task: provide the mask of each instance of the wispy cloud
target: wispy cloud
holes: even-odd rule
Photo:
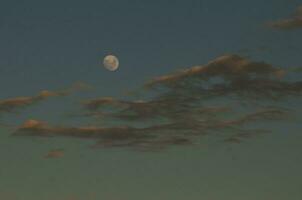
[[[158,77],[146,83],[145,85],[146,89],[162,87],[170,88],[174,94],[183,95],[188,95],[195,98],[219,96],[234,94],[242,96],[255,97],[275,98],[293,95],[302,92],[302,81],[292,82],[288,82],[283,79],[287,71],[263,62],[255,62],[239,56],[237,55],[225,55],[214,60],[205,65],[197,66],[181,71]]]
[[[162,150],[174,146],[190,146],[196,144],[205,135],[213,134],[223,138],[224,143],[240,143],[244,140],[257,136],[266,131],[258,129],[251,130],[247,128],[252,123],[259,122],[263,123],[273,120],[283,120],[288,118],[289,114],[287,110],[273,106],[274,101],[295,95],[300,95],[302,91],[302,81],[286,80],[285,73],[292,73],[264,62],[253,61],[237,55],[224,55],[206,64],[193,67],[180,71],[152,79],[144,84],[145,94],[151,92],[153,97],[146,100],[140,100],[119,99],[111,97],[102,97],[86,100],[82,104],[84,114],[78,114],[86,118],[95,117],[104,125],[85,126],[53,125],[37,120],[29,120],[15,130],[14,136],[39,137],[62,137],[86,139],[94,141],[93,148],[107,148],[120,147],[141,150]],[[238,104],[234,108],[226,101],[229,96],[237,96],[240,103],[245,98],[251,109],[246,109]],[[256,98],[263,98],[272,105],[260,105],[249,103]],[[59,95],[45,93],[43,96],[49,97]],[[214,99],[213,103],[209,106],[206,101]],[[41,96],[40,94],[31,98],[29,102]],[[104,123],[107,119],[110,123]],[[216,106],[214,102],[219,102]]]
[[[191,145],[195,142],[192,141],[194,137],[208,134],[212,131],[223,130],[223,129],[240,127],[245,124],[259,120],[272,120],[279,119],[286,114],[279,110],[273,109],[262,110],[231,120],[222,120],[202,119],[184,118],[181,120],[168,123],[164,123],[141,128],[128,126],[98,127],[91,126],[87,127],[77,127],[55,126],[51,126],[44,122],[36,120],[28,120],[15,131],[13,135],[18,136],[43,137],[64,137],[88,139],[96,140],[98,141],[94,147],[130,147],[144,149],[162,149],[169,146],[178,145]],[[56,156],[57,152],[50,154]],[[241,131],[237,130],[241,133],[245,133],[245,131]]]
[[[270,23],[270,26],[277,29],[284,30],[291,30],[298,29],[302,28],[302,6],[300,6],[296,11],[290,18],[284,19],[283,19]]]
[[[232,81],[237,80],[257,78],[264,77],[281,77],[284,75],[284,71],[281,69],[273,66],[264,62],[257,62],[251,61],[247,59],[237,55],[225,55],[217,58],[205,65],[195,66],[178,72],[155,78],[145,84],[146,88],[154,87],[158,85],[164,85],[170,87],[181,86],[185,80],[194,78],[202,80],[207,81],[212,78],[221,78],[226,81]],[[190,82],[187,84],[193,85],[194,83]]]
[[[29,106],[34,105],[42,101],[48,100],[49,98],[54,97],[66,96],[71,94],[73,92],[80,90],[86,90],[91,88],[89,85],[84,83],[78,82],[73,85],[69,88],[63,90],[57,91],[52,91],[46,90],[40,91],[37,95],[31,96],[20,97],[16,97],[0,100],[0,114],[6,112],[13,112],[18,111]]]
[[[44,156],[45,159],[58,158],[60,158],[64,156],[64,150],[60,149],[54,149],[56,150],[52,150],[47,153],[48,154]]]

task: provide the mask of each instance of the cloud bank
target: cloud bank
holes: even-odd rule
[[[96,125],[92,126],[70,126],[64,125],[58,126],[37,120],[29,120],[15,130],[13,136],[32,137],[59,137],[76,138],[95,141],[91,147],[95,149],[104,148],[129,148],[137,150],[162,150],[170,147],[195,145],[206,135],[212,135],[223,142],[231,144],[239,144],[248,139],[256,137],[263,133],[267,133],[269,130],[257,128],[251,129],[250,126],[259,123],[264,124],[269,121],[288,120],[291,113],[286,109],[274,106],[274,102],[282,102],[283,99],[301,95],[302,89],[302,81],[286,80],[286,74],[290,73],[279,67],[274,66],[264,62],[252,61],[238,55],[223,55],[204,65],[195,66],[184,70],[154,78],[143,85],[145,95],[155,93],[152,98],[140,99],[119,99],[111,97],[101,97],[85,100],[82,104],[83,112],[75,116],[96,120]],[[63,95],[59,93],[50,93],[44,92],[28,99],[20,105],[27,105],[44,98]],[[261,105],[259,99],[265,100],[266,105]],[[227,103],[235,97],[235,104]],[[256,100],[257,104],[251,102]],[[246,104],[242,105],[243,100]],[[98,124],[100,121],[103,125]]]

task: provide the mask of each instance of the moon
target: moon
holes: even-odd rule
[[[110,71],[116,71],[118,69],[119,65],[119,61],[117,57],[113,55],[109,55],[105,56],[105,57],[103,61],[103,64],[106,69]]]

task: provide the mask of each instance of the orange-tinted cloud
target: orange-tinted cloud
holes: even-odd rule
[[[36,136],[51,137],[55,136],[70,137],[84,138],[99,139],[114,139],[121,140],[131,138],[139,138],[145,135],[136,133],[137,129],[125,126],[114,127],[110,128],[102,127],[95,127],[91,126],[87,127],[66,127],[56,126],[58,127],[49,126],[47,123],[36,120],[28,120],[21,126],[18,129],[15,133],[15,135],[30,136]]]
[[[226,56],[221,56],[205,65],[191,67],[191,68],[167,75],[158,77],[146,83],[145,86],[146,88],[154,87],[158,85],[164,85],[172,87],[181,86],[185,80],[192,79],[208,80],[215,77],[217,78],[221,78],[225,80],[229,80],[248,79],[256,77],[282,77],[286,73],[282,69],[274,67],[272,65],[262,62],[254,62],[244,58],[237,55],[224,55]],[[188,84],[194,84],[192,81]]]
[[[99,148],[126,147],[141,150],[160,150],[174,146],[194,145],[202,136],[217,133],[225,138],[225,142],[237,143],[256,135],[263,130],[248,130],[246,125],[256,122],[265,122],[271,120],[284,120],[288,115],[285,109],[273,107],[273,100],[280,100],[284,97],[302,94],[302,81],[288,80],[284,77],[287,72],[281,68],[262,62],[253,61],[237,55],[224,55],[204,65],[197,66],[156,78],[146,83],[144,92],[152,92],[153,97],[146,100],[128,100],[109,97],[104,97],[87,100],[83,103],[84,111],[83,117],[98,116],[103,125],[108,121],[127,125],[95,126],[52,126],[47,123],[35,120],[28,120],[14,132],[14,136],[43,137],[66,137],[95,140],[96,144],[92,147]],[[44,91],[42,95],[38,95],[30,99],[40,97],[47,98],[55,95]],[[241,105],[243,98],[252,108],[253,112]],[[228,100],[235,97],[236,106],[228,105]],[[264,98],[267,103],[258,107],[261,102],[256,98]]]
[[[47,99],[51,97],[60,96],[64,96],[68,94],[64,92],[52,92],[47,90],[43,90],[45,91],[42,91],[35,96],[29,97],[18,97],[2,100],[0,100],[0,112],[12,112],[18,109],[26,107],[34,104]]]
[[[170,89],[165,95],[186,96],[197,99],[203,99],[208,97],[223,96],[234,94],[242,97],[245,96],[251,98],[259,98],[261,97],[274,99],[287,96],[301,94],[302,90],[302,81],[287,81],[284,78],[286,71],[282,69],[263,62],[255,62],[239,56],[237,55],[228,55],[217,58],[205,65],[197,66],[181,71],[167,75],[155,78],[145,84],[145,88],[150,89],[164,87]]]
[[[48,99],[52,97],[66,96],[72,93],[73,92],[80,90],[85,90],[90,89],[90,86],[84,83],[80,83],[73,84],[72,87],[59,91],[52,91],[46,90],[40,91],[37,95],[33,96],[21,97],[17,97],[1,100],[0,101],[0,113],[7,112],[12,112],[17,111],[20,109],[36,104],[40,102]]]
[[[52,150],[47,153],[48,154],[43,157],[47,159],[54,158],[60,158],[64,156],[64,151],[61,149],[54,149],[56,150]]]
[[[109,127],[77,127],[55,126],[51,126],[44,122],[33,120],[29,120],[19,127],[14,133],[15,136],[46,137],[66,137],[88,139],[97,140],[98,142],[92,147],[130,147],[138,149],[163,149],[170,146],[192,145],[194,137],[201,136],[217,130],[220,131],[229,128],[234,128],[239,127],[245,124],[257,121],[281,119],[279,118],[285,115],[282,111],[271,109],[269,110],[262,110],[249,114],[244,115],[236,119],[228,120],[201,119],[195,118],[184,118],[180,120],[167,123],[158,124],[145,127],[117,126]],[[53,157],[61,154],[61,152],[54,152],[49,156]],[[245,133],[245,131],[239,131],[239,133]]]
[[[300,6],[296,11],[291,18],[285,19],[280,20],[275,22],[270,23],[270,26],[277,29],[284,30],[291,30],[298,29],[302,28],[302,6]]]

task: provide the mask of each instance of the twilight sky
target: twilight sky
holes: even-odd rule
[[[278,31],[266,27],[265,24],[272,21],[286,18],[292,14],[300,4],[296,1],[277,0],[273,1],[245,1],[233,0],[225,2],[215,1],[192,1],[156,2],[134,1],[90,1],[86,4],[82,1],[51,1],[47,2],[35,1],[18,2],[12,1],[2,4],[0,17],[1,37],[1,85],[6,92],[3,96],[33,93],[40,89],[62,87],[75,81],[82,80],[98,86],[105,95],[119,92],[148,78],[177,69],[205,63],[223,54],[228,53],[240,52],[245,49],[249,50],[248,56],[279,65],[293,66],[300,65],[299,54],[301,39],[299,29],[290,32]],[[113,53],[119,56],[122,66],[117,74],[108,73],[99,68],[102,57],[109,53]],[[9,84],[11,89],[6,90]],[[124,82],[119,80],[128,80]]]
[[[82,200],[110,199],[114,200],[159,199],[251,200],[282,199],[300,200],[302,195],[298,187],[302,185],[301,134],[301,79],[302,23],[301,0],[256,0],[252,1],[232,0],[142,1],[103,0],[83,1],[29,1],[3,1],[0,7],[0,138],[0,199],[15,200]],[[126,147],[140,147],[145,145],[158,148],[175,145],[178,147],[162,151],[133,151],[126,148],[91,148],[105,145],[112,147],[121,145],[119,133],[128,135]],[[212,95],[196,95],[195,78],[203,73],[213,80],[205,91]],[[120,58],[120,68],[115,72],[106,71],[102,65],[102,58],[108,54],[114,54]],[[160,93],[148,90],[137,96],[126,96],[127,92],[141,88],[150,80],[158,80]],[[243,84],[242,88],[233,87],[232,83],[238,83],[238,76],[257,77],[263,81],[252,86]],[[245,130],[269,130],[270,134],[264,134],[241,144],[241,138],[251,138]],[[200,133],[209,129],[219,132],[195,138],[186,135]],[[221,81],[225,84],[219,92],[212,85]],[[105,105],[110,114],[105,115],[98,109]],[[235,71],[231,75],[224,71],[219,66]],[[279,84],[279,75],[285,73],[284,82]],[[273,90],[278,98],[271,98],[267,94]],[[198,72],[187,71],[193,66],[197,66]],[[163,75],[173,78],[163,82]],[[195,113],[197,107],[206,114]],[[288,111],[290,116],[284,119],[283,113]],[[39,137],[49,133],[52,137]],[[105,136],[95,137],[94,132]],[[236,67],[244,69],[237,73]],[[25,133],[25,137],[14,137]],[[119,126],[126,124],[130,129]],[[142,104],[141,98],[148,102]],[[243,95],[246,90],[252,92]],[[201,120],[205,125],[200,127]]]

